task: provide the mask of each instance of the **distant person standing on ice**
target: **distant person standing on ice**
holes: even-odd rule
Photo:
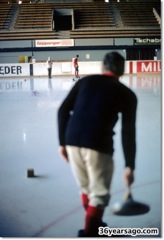
[[[47,64],[48,74],[48,78],[52,79],[51,78],[52,68],[53,63],[50,56],[49,58],[48,56]]]
[[[74,57],[73,60],[74,72],[74,76],[73,81],[80,79],[79,78],[79,67],[78,63],[79,55],[76,55],[75,59]]]

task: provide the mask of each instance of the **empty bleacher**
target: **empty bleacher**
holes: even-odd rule
[[[157,20],[154,15],[153,11],[153,7],[158,5],[157,3],[148,1],[147,2],[137,1],[129,1],[128,3],[123,1],[121,1],[115,3],[115,6],[118,10],[122,19],[123,23],[125,27],[137,26],[154,27],[158,27],[159,25],[158,21]]]
[[[37,28],[46,29],[51,29],[52,27],[52,12],[51,8],[49,8],[45,9],[42,5],[43,4],[21,4],[18,16],[15,23],[15,29],[39,29]]]
[[[70,32],[70,37],[75,39],[78,38],[115,38],[119,37],[123,38],[128,37],[161,37],[161,31],[159,23],[156,18],[153,12],[153,7],[160,9],[160,1],[149,1],[151,2],[144,1],[138,2],[140,1],[122,1],[118,2],[113,0],[110,0],[109,9],[113,6],[113,12],[117,12],[120,16],[122,23],[121,27],[116,25],[116,18],[115,21],[115,27],[109,24],[101,27],[96,26],[96,27],[89,28],[89,20],[87,25],[80,29],[78,27]],[[114,20],[114,15],[113,18]]]
[[[80,29],[72,30],[70,33],[70,37],[75,39],[80,38],[115,38],[119,37],[123,38],[132,37],[160,37],[160,30],[156,28],[147,29],[146,32],[144,28],[136,28],[130,27],[132,28],[111,28],[97,29],[93,29],[87,28],[89,29]]]
[[[54,3],[48,4],[50,3],[34,4],[23,4],[20,6],[20,10],[18,18],[16,22],[15,27],[16,29],[27,28],[41,28],[39,27],[47,28],[51,28],[52,26],[52,13],[53,9],[58,8],[56,9],[63,8],[70,8],[74,9],[74,14],[75,28],[91,27],[114,26],[114,19],[113,19],[108,7],[108,4],[103,3],[101,4],[92,3],[88,2],[90,3]]]
[[[5,30],[9,28],[10,22],[13,14],[11,10],[12,8],[12,6],[8,4],[4,4],[2,5],[1,3],[0,10],[0,30]]]
[[[81,8],[79,9],[75,9],[75,14],[74,12],[75,20],[75,27],[76,29],[80,28],[91,27],[114,27],[115,25],[115,24],[112,12],[108,4],[103,3],[101,4],[97,4],[93,3],[95,4],[90,4],[90,8],[81,10]]]
[[[1,31],[0,34],[0,40],[26,40],[37,39],[35,40],[40,39],[55,39],[56,37],[56,35],[55,31],[50,31],[46,30],[48,31],[43,30],[45,31],[27,30],[29,31],[25,30],[21,30],[17,31]]]
[[[43,3],[28,3],[24,2],[23,4],[0,4],[0,40],[11,39],[11,40],[20,39],[53,39],[62,38],[58,32],[53,29],[53,11],[56,9],[73,9],[74,15],[74,22],[72,30],[69,31],[68,38],[78,39],[79,38],[96,38],[139,37],[160,37],[161,33],[160,25],[153,12],[153,8],[160,9],[160,1],[153,0],[137,2],[139,1],[128,2],[124,0],[118,2],[114,0],[110,0],[110,3],[100,2],[65,2]],[[13,13],[14,17],[13,27],[7,30],[4,26],[10,25],[10,23]],[[10,11],[16,6],[18,12],[14,13]],[[118,17],[118,13],[122,22],[119,26]]]

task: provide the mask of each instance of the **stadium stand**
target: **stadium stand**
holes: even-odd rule
[[[54,9],[73,9],[73,20],[72,29],[69,30],[66,38],[71,38],[75,39],[80,38],[93,38],[136,37],[161,37],[160,18],[160,0],[138,1],[129,1],[121,0],[120,2],[112,0],[108,3],[102,1],[88,2],[64,2],[42,3],[27,3],[27,0],[22,4],[18,4],[13,2],[8,4],[3,1],[3,5],[0,1],[0,40],[11,39],[9,40],[24,39],[54,39],[63,38],[59,31],[55,29],[53,21],[54,21]],[[157,12],[153,10],[157,8]]]
[[[4,4],[0,6],[0,29],[8,29],[11,21],[11,19],[13,15],[13,10],[11,5],[7,4]]]
[[[94,2],[94,5],[91,5],[90,8],[86,9],[85,7],[82,12],[80,7],[80,9],[75,9],[75,27],[76,29],[80,28],[91,27],[111,27],[115,26],[115,23],[113,15],[111,8],[108,7],[108,4],[103,4],[105,3],[99,4],[100,3],[96,4]]]
[[[124,26],[146,26],[150,26],[152,27],[157,26],[159,25],[157,20],[154,15],[153,11],[153,7],[157,5],[152,2],[146,2],[148,3],[142,2],[128,2],[128,5],[127,2],[122,2],[122,1],[120,2],[115,4],[116,8],[118,8],[119,11],[124,24]]]
[[[148,29],[146,32],[145,29],[139,28],[111,28],[109,29],[101,29],[103,30],[97,29],[90,29],[72,30],[70,34],[71,38],[98,38],[123,37],[144,37],[150,37],[159,36],[159,30],[155,28]]]

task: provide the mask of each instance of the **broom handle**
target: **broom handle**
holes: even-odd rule
[[[127,199],[132,197],[131,190],[131,186],[127,186],[125,196],[124,194],[124,199]]]
[[[131,185],[128,185],[127,188],[127,192],[130,196],[131,192]]]

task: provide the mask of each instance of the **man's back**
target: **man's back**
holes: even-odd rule
[[[104,152],[108,152],[113,153],[113,141],[112,139],[114,126],[117,121],[119,112],[132,115],[133,110],[133,103],[135,106],[136,98],[133,92],[128,88],[119,82],[118,79],[104,75],[93,75],[84,78],[76,84],[65,101],[65,107],[68,106],[68,111],[72,110],[72,114],[70,115],[67,127],[65,138],[65,144],[74,146],[83,147],[94,149],[98,151]]]

